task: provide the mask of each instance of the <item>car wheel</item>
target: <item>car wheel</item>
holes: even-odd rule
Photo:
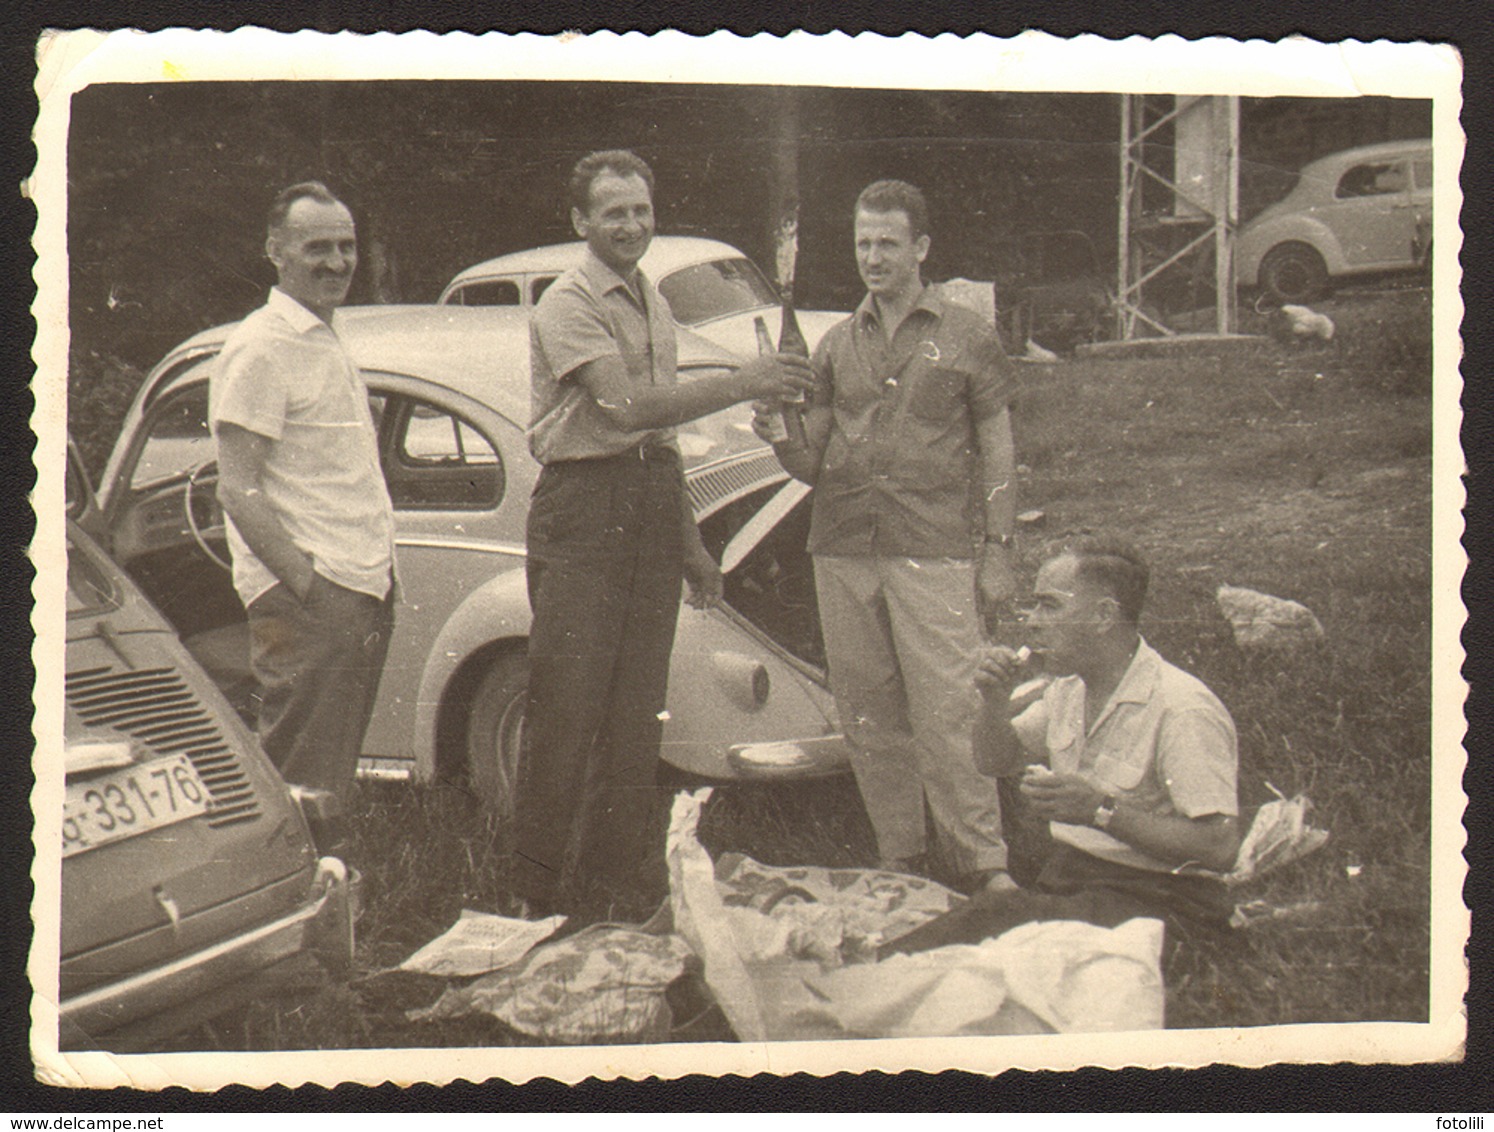
[[[494,815],[506,823],[513,818],[523,717],[526,705],[529,668],[527,656],[521,650],[502,653],[493,661],[474,689],[468,720],[466,739],[469,783]]]
[[[1328,273],[1324,261],[1316,250],[1303,243],[1285,243],[1272,248],[1263,259],[1259,271],[1260,286],[1269,298],[1279,303],[1305,303],[1320,298],[1328,292]]]

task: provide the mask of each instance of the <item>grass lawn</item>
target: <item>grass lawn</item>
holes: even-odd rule
[[[1076,359],[1023,368],[1015,415],[1022,508],[1042,508],[1047,521],[1023,540],[1027,580],[1048,551],[1078,533],[1105,530],[1123,532],[1151,555],[1155,569],[1143,633],[1166,657],[1202,678],[1230,708],[1239,730],[1241,802],[1249,809],[1271,798],[1268,783],[1285,794],[1308,793],[1331,839],[1320,853],[1244,888],[1238,900],[1262,899],[1294,913],[1168,954],[1165,972],[1169,1026],[1206,1027],[1365,1020],[1426,1020],[1428,1005],[1430,842],[1431,386],[1429,297],[1424,290],[1348,293],[1323,305],[1340,326],[1334,345],[1302,350],[1271,344],[1229,357]],[[364,783],[357,858],[368,880],[356,978],[348,985],[314,987],[196,1031],[181,1048],[266,1048],[512,1044],[524,1040],[494,1022],[409,1023],[403,1012],[435,1001],[442,985],[418,976],[377,975],[450,926],[463,907],[510,914],[515,910],[488,818],[457,788]],[[870,828],[849,779],[792,786],[718,789],[701,831],[713,855],[733,848],[774,864],[867,865],[875,858]],[[1225,582],[1303,601],[1327,629],[1322,643],[1291,653],[1247,654],[1236,648],[1213,594]],[[729,1039],[720,1017],[709,1012],[677,1030],[681,1040]]]

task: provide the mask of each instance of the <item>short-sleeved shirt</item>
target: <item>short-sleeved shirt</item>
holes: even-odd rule
[[[227,338],[209,386],[209,421],[215,437],[224,422],[272,439],[259,487],[295,545],[312,559],[316,572],[349,589],[383,599],[391,588],[394,548],[393,510],[381,468],[366,386],[332,326],[276,287],[265,305],[246,317]],[[226,524],[236,590],[246,606],[279,580],[252,552],[230,519]]]
[[[1126,672],[1088,733],[1085,727],[1085,685],[1078,676],[1061,677],[1048,686],[1042,698],[1012,721],[1023,746],[1036,757],[1047,759],[1054,772],[1078,774],[1100,790],[1137,809],[1159,815],[1179,815],[1189,818],[1237,814],[1238,747],[1234,724],[1226,708],[1201,681],[1166,661],[1143,640]],[[1051,836],[1097,858],[1148,871],[1175,872],[1179,866],[1163,862],[1094,827],[1051,822]]]
[[[1010,365],[992,328],[977,313],[947,302],[928,286],[888,341],[870,294],[847,320],[831,328],[814,352],[815,403],[832,407],[832,424],[815,486],[809,545],[812,554],[973,558],[984,536],[985,513],[977,425],[1007,409],[1014,387]]]
[[[531,319],[531,423],[527,433],[531,450],[540,464],[608,457],[649,444],[674,446],[674,428],[627,431],[614,426],[576,375],[583,365],[613,355],[622,360],[630,381],[640,386],[676,384],[677,350],[674,319],[667,302],[641,270],[635,272],[636,289],[588,250],[581,265],[560,276],[544,293]]]

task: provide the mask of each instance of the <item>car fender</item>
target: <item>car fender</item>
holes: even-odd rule
[[[419,685],[413,737],[414,776],[421,781],[432,779],[436,771],[437,722],[451,681],[465,662],[483,647],[502,640],[526,641],[532,621],[524,569],[507,569],[473,591],[449,617],[427,653]]]
[[[1342,248],[1337,237],[1327,225],[1309,215],[1298,213],[1268,219],[1258,227],[1248,227],[1242,231],[1235,248],[1237,278],[1243,285],[1258,286],[1260,266],[1264,258],[1274,247],[1287,242],[1299,242],[1313,247],[1323,259],[1330,275],[1339,275],[1349,270]]]

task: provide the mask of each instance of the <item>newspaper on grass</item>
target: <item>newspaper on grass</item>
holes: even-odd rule
[[[452,928],[421,948],[399,965],[398,970],[442,977],[465,977],[478,975],[508,967],[523,958],[534,946],[554,933],[567,919],[558,915],[533,922],[463,909]]]

